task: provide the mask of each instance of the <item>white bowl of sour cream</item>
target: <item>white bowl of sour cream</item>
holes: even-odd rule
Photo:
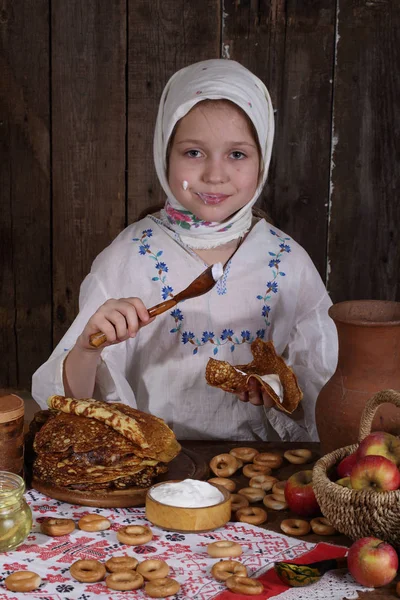
[[[146,516],[150,522],[159,527],[173,531],[183,531],[190,532],[211,531],[226,524],[231,518],[231,502],[230,493],[221,486],[198,480],[186,479],[187,480],[163,482],[152,486],[147,493],[146,500]]]

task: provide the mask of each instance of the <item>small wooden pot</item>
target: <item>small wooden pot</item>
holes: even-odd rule
[[[146,496],[146,516],[149,521],[157,526],[167,530],[181,532],[205,532],[214,530],[226,524],[231,519],[231,496],[228,490],[223,487],[216,484],[209,484],[216,486],[225,498],[219,503],[211,506],[195,508],[181,507],[172,506],[163,504],[151,497],[151,490],[160,485],[167,483],[172,483],[178,481],[169,481],[156,484],[157,485],[151,487]]]

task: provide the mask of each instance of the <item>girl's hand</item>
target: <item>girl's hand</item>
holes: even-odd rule
[[[254,405],[264,406],[268,408],[274,407],[276,405],[271,398],[262,389],[260,383],[256,379],[252,378],[249,382],[249,386],[250,388],[249,392],[245,392],[237,395],[240,401],[245,402],[249,402]]]
[[[89,320],[83,331],[77,340],[76,345],[83,350],[89,350],[100,353],[105,346],[116,344],[135,337],[140,327],[148,324],[153,321],[155,317],[151,319],[145,306],[140,298],[132,297],[131,298],[113,299],[107,300],[94,314]],[[90,345],[89,339],[91,335],[99,331],[103,333],[107,336],[107,342],[97,349]]]

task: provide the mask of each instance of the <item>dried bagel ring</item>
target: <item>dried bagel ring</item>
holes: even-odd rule
[[[234,512],[241,508],[248,507],[249,503],[248,499],[244,496],[240,494],[236,494],[234,493],[232,494],[231,495],[231,511]]]
[[[121,591],[130,591],[138,589],[142,587],[144,582],[143,576],[139,573],[132,570],[126,571],[118,571],[110,573],[106,578],[105,582],[107,587],[114,590]]]
[[[263,503],[266,507],[271,509],[274,510],[284,510],[289,507],[288,506],[287,502],[285,500],[282,496],[274,494],[268,494],[270,495],[266,495],[263,499]]]
[[[301,536],[306,535],[310,532],[311,528],[309,522],[302,519],[298,519],[294,518],[295,519],[286,519],[282,521],[280,525],[281,529],[285,534],[293,536]]]
[[[85,583],[91,583],[98,582],[103,580],[106,574],[106,570],[103,564],[96,560],[79,560],[71,565],[70,569],[70,573],[73,578],[80,582]]]
[[[237,543],[229,540],[220,540],[215,542],[208,544],[207,548],[207,552],[211,557],[216,558],[231,558],[237,557],[241,555],[243,551],[241,546]]]
[[[259,453],[256,449],[248,447],[239,447],[237,448],[231,449],[229,453],[231,454],[245,463],[249,463],[253,461],[254,457]]]
[[[283,461],[282,457],[280,454],[273,452],[263,452],[265,453],[260,453],[256,455],[253,461],[254,464],[258,464],[269,467],[272,469],[277,469],[282,465]]]
[[[92,513],[94,514],[87,514],[80,518],[78,522],[78,526],[81,530],[89,532],[102,531],[110,528],[111,524],[110,520],[99,514]]]
[[[41,532],[48,536],[55,537],[71,534],[70,533],[75,530],[75,522],[71,519],[64,519],[49,517],[51,518],[45,518],[40,524],[40,528]]]
[[[233,560],[221,560],[213,565],[211,569],[211,573],[216,580],[221,581],[225,581],[231,576],[247,577],[248,573],[246,567],[241,563],[237,561]]]
[[[236,516],[239,521],[251,524],[258,525],[263,523],[267,521],[267,513],[263,508],[253,507],[249,507],[241,508],[236,512]]]
[[[170,568],[168,564],[165,561],[157,559],[147,559],[139,564],[137,568],[137,572],[143,576],[145,580],[150,581],[155,579],[159,579],[166,578],[169,572]]]
[[[107,560],[105,564],[107,571],[115,573],[115,572],[135,570],[139,562],[135,557],[123,556],[116,556]]]
[[[295,449],[291,450],[287,450],[284,454],[284,458],[293,464],[304,464],[310,461],[312,457],[312,452],[307,449]]]
[[[41,584],[41,579],[39,575],[34,572],[30,571],[16,571],[5,577],[4,584],[7,589],[13,592],[29,592],[34,590],[38,588]]]
[[[208,480],[209,483],[214,483],[218,485],[222,486],[226,489],[231,493],[235,491],[236,487],[236,483],[232,480],[228,478],[220,477],[215,477]]]
[[[263,593],[264,587],[260,581],[246,577],[231,576],[227,579],[225,583],[229,590],[235,593],[245,595],[258,595]]]
[[[259,488],[250,487],[246,487],[239,490],[238,489],[238,494],[245,496],[249,501],[251,503],[262,501],[265,495],[265,491],[263,489]]]
[[[228,453],[224,453],[213,457],[209,465],[214,474],[218,477],[229,477],[235,473],[239,467],[238,462],[234,456]]]
[[[252,478],[259,475],[269,475],[271,472],[271,468],[267,466],[264,466],[260,464],[249,463],[244,466],[242,471],[245,476],[249,478]]]
[[[273,476],[264,474],[262,475],[258,475],[251,478],[249,482],[249,487],[260,488],[265,491],[270,491],[275,483],[279,480]]]
[[[151,530],[149,527],[140,525],[129,525],[119,529],[117,532],[117,540],[124,544],[135,546],[144,544],[148,542],[152,539],[153,535]]]
[[[149,581],[145,584],[145,591],[147,595],[153,598],[163,598],[167,597],[172,596],[178,593],[180,589],[180,584],[176,580],[169,578],[163,578]]]
[[[288,480],[281,480],[283,481],[278,481],[273,485],[272,489],[272,493],[276,495],[280,496],[285,499],[285,489],[287,481]]]
[[[242,460],[236,457],[235,456],[237,463],[237,470],[238,470],[243,467],[244,463]]]
[[[310,524],[313,532],[318,535],[327,536],[334,535],[338,532],[325,517],[318,517],[311,519]]]

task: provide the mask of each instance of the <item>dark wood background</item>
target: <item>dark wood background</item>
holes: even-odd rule
[[[265,81],[276,109],[276,134],[270,176],[260,203],[276,224],[307,248],[323,278],[334,301],[363,298],[400,300],[399,104],[400,6],[398,0],[217,0],[34,0],[0,0],[0,256],[0,387],[29,388],[32,373],[45,360],[76,314],[79,286],[95,256],[127,225],[146,209],[163,201],[153,165],[152,150],[153,129],[160,93],[169,76],[179,68],[202,59],[221,57],[239,60]]]

